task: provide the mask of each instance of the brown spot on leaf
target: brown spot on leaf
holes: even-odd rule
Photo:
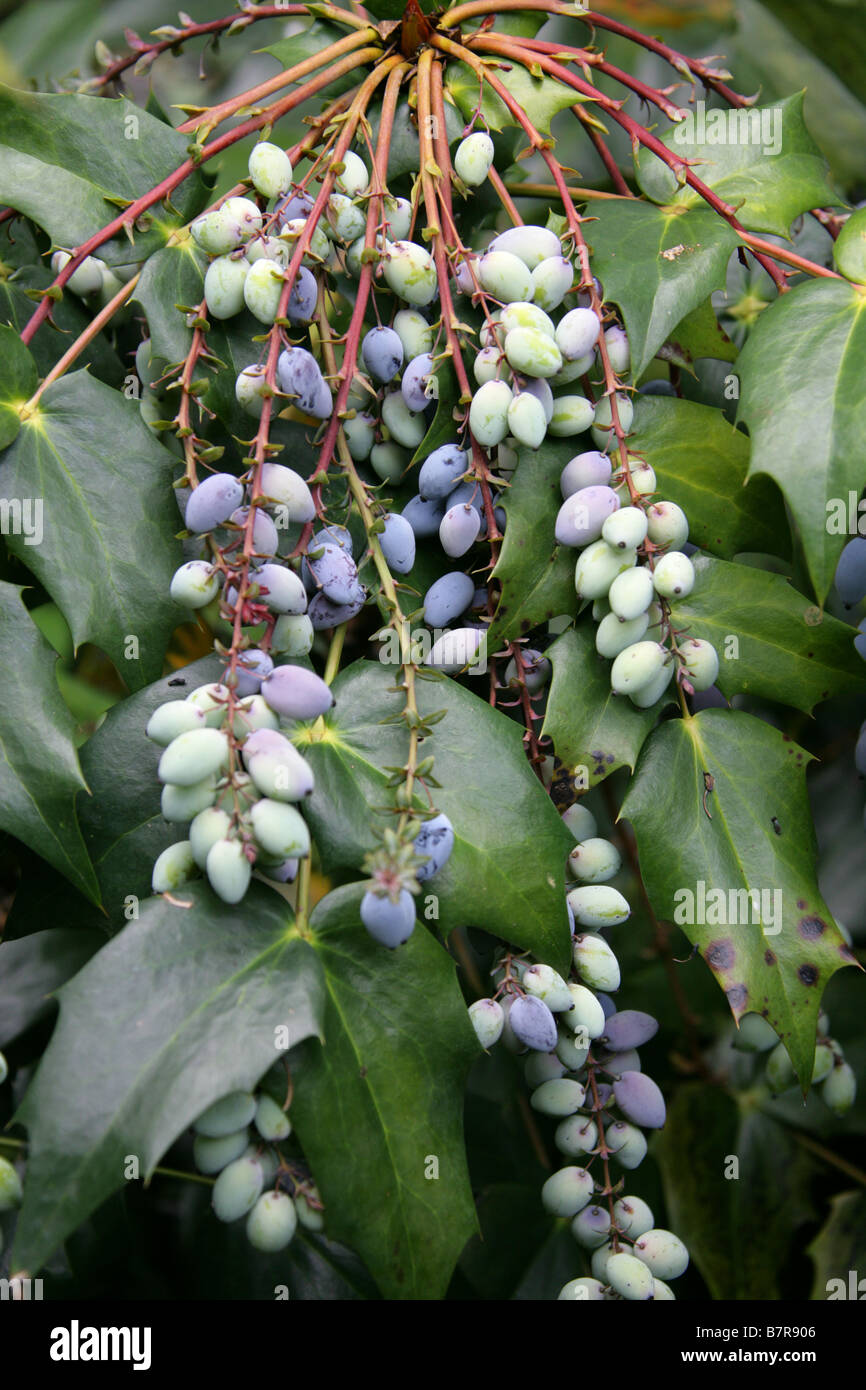
[[[705,952],[705,958],[710,967],[714,970],[722,972],[729,970],[733,967],[735,959],[735,950],[731,940],[720,940],[710,943]]]
[[[766,965],[774,965],[778,962],[775,954],[771,949],[767,948],[764,954],[764,960]]]
[[[826,929],[827,924],[823,920],[818,917],[803,917],[798,924],[798,929],[802,937],[807,940],[814,940],[820,937]]]
[[[800,980],[804,985],[811,986],[815,984],[819,977],[819,971],[813,964],[803,964],[798,969],[797,973]]]

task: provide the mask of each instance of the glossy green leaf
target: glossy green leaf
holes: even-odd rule
[[[720,656],[720,673],[716,684],[728,698],[736,693],[747,693],[794,707],[810,713],[815,704],[836,695],[863,693],[863,664],[854,647],[852,629],[815,606],[780,575],[751,567],[697,555],[694,559],[697,581],[690,597],[671,604],[674,627],[686,629],[689,636],[709,640]]]
[[[550,135],[550,122],[557,113],[587,99],[567,86],[547,76],[535,77],[521,64],[497,69],[495,76],[541,134]],[[457,62],[448,66],[445,77],[445,87],[468,122],[476,115],[479,104],[479,78],[465,63]],[[485,83],[481,104],[481,114],[485,123],[494,131],[520,124],[499,96]]]
[[[655,1150],[660,1162],[670,1227],[683,1239],[714,1300],[778,1300],[784,1297],[783,1284],[786,1265],[794,1253],[792,1238],[796,1229],[813,1215],[809,1189],[815,1163],[782,1126],[715,1087],[693,1082],[679,1087],[668,1110],[666,1125],[656,1139]],[[737,1159],[738,1167],[734,1173],[731,1159]]]
[[[60,1019],[18,1116],[30,1134],[26,1192],[17,1227],[13,1256],[16,1267],[36,1272],[68,1234],[125,1182],[130,1155],[138,1159],[140,1177],[147,1180],[167,1149],[207,1106],[231,1090],[252,1088],[274,1060],[282,1028],[291,1047],[322,1030],[323,974],[312,948],[295,934],[284,898],[254,883],[241,907],[228,907],[200,882],[177,892],[175,904],[160,896],[143,903],[140,919],[129,924],[60,993]]]
[[[39,331],[28,346],[40,377],[44,377],[84,329],[90,324],[92,316],[87,313],[81,300],[69,293],[52,305],[51,321]],[[38,306],[27,292],[46,288],[54,278],[45,264],[24,264],[15,274],[14,279],[4,279],[0,273],[0,318],[19,334]],[[90,341],[79,359],[79,366],[86,366],[101,380],[112,386],[120,386],[124,375],[124,366],[104,335],[100,332]]]
[[[676,502],[688,515],[690,541],[705,550],[728,559],[745,550],[787,555],[790,549],[787,523],[782,499],[776,488],[760,478],[747,483],[749,463],[749,441],[716,408],[690,401],[638,396],[631,445],[654,469],[658,482],[657,497]]]
[[[120,208],[108,199],[134,200],[158,185],[187,158],[188,139],[124,98],[112,99],[65,93],[33,93],[0,86],[0,200],[30,217],[50,234],[55,245],[70,248],[80,245],[118,215]],[[135,233],[138,256],[163,244],[173,229],[195,215],[206,202],[207,190],[202,176],[196,172],[171,193],[172,213],[158,202],[149,212],[152,229]],[[130,243],[124,235],[101,248],[101,257],[113,265],[130,261]]]
[[[0,826],[40,854],[90,899],[100,901],[96,878],[83,840],[75,809],[76,794],[87,789],[74,743],[75,722],[62,699],[55,681],[56,656],[23,607],[20,588],[0,581],[0,642],[4,655],[0,671],[0,707],[7,713],[0,735]]]
[[[327,47],[345,37],[351,30],[324,19],[314,18],[311,24],[301,31],[258,50],[275,58],[283,68],[287,69],[321,53]],[[351,89],[360,79],[360,71],[350,72],[327,85],[318,95],[317,100],[331,99]],[[387,8],[391,0],[379,0],[378,7],[370,7],[370,13],[380,18],[398,17],[381,13],[382,7]],[[422,4],[422,8],[428,8],[428,4]],[[403,6],[398,14],[402,16]],[[321,75],[317,72],[311,76]]]
[[[192,341],[192,330],[186,326],[186,317],[176,306],[198,307],[203,298],[204,271],[208,259],[196,248],[192,239],[160,249],[144,265],[133,299],[141,305],[146,317],[153,355],[175,364],[185,358]]]
[[[105,935],[96,930],[82,930],[52,927],[19,939],[0,942],[0,1046],[4,1046],[49,1012],[53,1004],[56,991],[77,973],[105,941]]]
[[[784,493],[800,529],[809,571],[819,603],[827,596],[846,534],[849,499],[853,492],[856,505],[866,477],[861,447],[866,429],[866,396],[862,390],[863,363],[866,352],[866,298],[860,289],[842,280],[819,279],[796,287],[763,311],[736,363],[741,387],[738,417],[749,428],[752,450],[749,475],[766,474],[773,478]]]
[[[448,815],[455,829],[455,849],[443,870],[427,883],[418,900],[419,915],[444,933],[459,925],[473,925],[527,949],[561,970],[568,961],[569,943],[564,901],[564,866],[572,842],[524,755],[519,726],[453,680],[416,683],[420,714],[446,710],[429,748],[435,757],[433,773],[441,787],[431,791],[436,807]],[[333,685],[337,705],[324,719],[324,732],[315,725],[298,728],[295,738],[316,773],[316,790],[304,806],[326,871],[359,868],[365,853],[376,845],[375,831],[389,823],[386,817],[373,814],[374,808],[393,806],[393,792],[385,789],[385,767],[405,764],[408,745],[406,725],[381,721],[403,709],[403,693],[394,693],[396,668],[360,660],[342,672]]]
[[[711,358],[731,362],[736,361],[737,347],[726,334],[716,317],[711,300],[709,297],[680,322],[669,339],[658,351],[659,358],[684,369],[694,375],[694,363],[701,358]]]
[[[520,447],[518,467],[502,499],[507,518],[504,540],[493,575],[501,584],[500,600],[486,637],[486,652],[493,655],[510,641],[523,636],[541,622],[577,611],[574,577],[577,551],[557,544],[554,537],[556,517],[562,504],[559,482],[563,467],[582,447],[573,440],[547,440],[535,451]]]
[[[477,1227],[464,1149],[462,1120],[464,1076],[479,1052],[451,959],[420,922],[406,945],[392,952],[370,939],[358,916],[363,885],[349,885],[327,895],[316,907],[311,919],[314,948],[327,984],[322,1043],[308,1041],[290,1059],[296,1089],[291,1114],[326,1206],[327,1233],[354,1248],[369,1267],[386,1298],[435,1299],[442,1296],[463,1245]]]
[[[594,220],[586,230],[591,245],[593,269],[604,287],[606,301],[620,305],[630,341],[633,375],[638,381],[661,346],[671,337],[679,323],[689,314],[700,307],[714,290],[724,287],[728,258],[738,242],[735,233],[722,219],[705,207],[663,208],[634,199],[620,199],[593,206]]]
[[[622,766],[634,767],[640,750],[663,709],[676,698],[672,686],[657,704],[647,709],[639,709],[626,697],[614,695],[610,683],[611,662],[600,656],[595,647],[595,623],[584,622],[562,634],[545,652],[554,667],[542,732],[552,739],[556,755],[586,787],[595,786]]]
[[[805,1090],[811,1076],[817,1017],[823,992],[833,973],[854,960],[820,895],[815,874],[815,841],[804,776],[811,756],[765,722],[741,712],[709,709],[690,719],[676,719],[660,726],[645,744],[621,812],[635,827],[643,877],[657,916],[680,925],[715,974],[736,1019],[748,1011],[764,1014],[786,1045]],[[673,795],[659,796],[661,786],[676,789]]]
[[[20,407],[31,397],[37,386],[37,369],[32,356],[15,331],[11,327],[0,326],[0,449],[7,447],[17,435],[21,426]]]
[[[803,92],[770,105],[747,108],[690,109],[687,119],[659,136],[677,158],[693,162],[693,172],[736,212],[739,222],[748,230],[787,235],[792,222],[800,213],[838,201],[838,196],[828,181],[826,163],[803,119]],[[704,204],[700,194],[688,185],[678,186],[675,174],[657,156],[642,148],[637,160],[637,178],[642,191],[657,202],[691,208]]]
[[[168,636],[178,622],[178,610],[168,596],[170,579],[183,557],[175,537],[180,520],[171,486],[175,461],[140,420],[138,405],[82,372],[75,372],[50,386],[3,459],[4,495],[11,500],[42,499],[44,516],[42,543],[30,546],[20,534],[7,536],[7,543],[40,580],[67,618],[76,646],[90,640],[109,654],[129,688],[136,689],[160,675]]]

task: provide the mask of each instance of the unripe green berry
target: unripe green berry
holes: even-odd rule
[[[515,301],[505,305],[499,315],[499,320],[506,335],[512,331],[521,328],[535,330],[552,341],[555,335],[555,325],[548,315],[536,304],[524,301]]]
[[[164,819],[171,823],[187,823],[204,810],[213,805],[217,795],[217,783],[216,774],[212,773],[200,782],[189,786],[178,786],[170,783],[163,786],[161,794],[161,810]]]
[[[492,250],[485,253],[477,263],[478,278],[483,289],[490,295],[503,303],[518,301],[528,301],[531,290],[530,272],[522,260],[509,252]]]
[[[841,1116],[847,1113],[856,1098],[857,1086],[856,1076],[851,1066],[846,1062],[838,1060],[824,1082],[821,1094],[825,1102],[834,1113]]]
[[[653,1277],[648,1267],[629,1253],[619,1252],[610,1256],[606,1265],[606,1278],[610,1286],[625,1299],[631,1301],[645,1301],[652,1298],[653,1286]]]
[[[604,1034],[605,1017],[601,1004],[591,990],[582,985],[569,983],[569,988],[572,998],[572,1009],[562,1014],[562,1018],[567,1027],[574,1033],[580,1033],[590,1040],[600,1037]]]
[[[478,187],[484,182],[494,161],[494,145],[489,135],[483,132],[475,132],[462,140],[455,152],[453,162],[455,171],[461,180],[469,186]]]
[[[405,358],[407,362],[418,356],[432,351],[434,344],[433,328],[417,310],[409,309],[401,309],[395,314],[392,326],[400,338],[404,351]]]
[[[657,1277],[666,1280],[679,1277],[685,1272],[689,1262],[688,1252],[682,1241],[672,1232],[656,1227],[645,1232],[633,1244],[634,1255]]]
[[[630,1236],[633,1240],[654,1228],[654,1219],[652,1210],[644,1200],[638,1197],[623,1196],[614,1204],[613,1213],[617,1228],[624,1234]]]
[[[199,1172],[208,1175],[217,1174],[243,1154],[247,1147],[249,1138],[248,1130],[243,1128],[232,1133],[216,1137],[196,1135],[193,1146],[193,1157],[195,1165]]]
[[[103,287],[105,275],[105,266],[98,258],[87,256],[72,274],[67,282],[67,287],[75,294],[83,297],[98,293]],[[57,251],[52,256],[51,267],[55,276],[61,272],[73,257],[65,251]]]
[[[595,1186],[592,1176],[583,1168],[572,1166],[558,1170],[542,1186],[541,1195],[542,1204],[550,1214],[560,1217],[573,1217],[591,1201]]]
[[[584,599],[595,599],[607,596],[612,583],[617,576],[635,565],[637,560],[637,552],[614,550],[601,538],[587,546],[578,557],[575,569],[575,587],[578,597]]]
[[[557,1296],[557,1301],[604,1301],[603,1286],[599,1280],[589,1277],[580,1277],[569,1281],[564,1285]]]
[[[651,505],[647,510],[648,533],[650,541],[657,546],[668,546],[678,551],[688,540],[689,530],[688,520],[682,509],[674,502],[662,500]]]
[[[592,929],[618,925],[628,920],[631,910],[628,903],[621,893],[608,885],[597,884],[581,886],[570,891],[567,897],[577,924]]]
[[[208,851],[216,841],[226,837],[231,823],[230,815],[224,810],[210,805],[198,813],[192,821],[189,831],[189,842],[195,863],[200,869],[205,870]]]
[[[603,838],[593,837],[581,841],[572,851],[569,857],[569,868],[574,877],[584,883],[593,884],[604,883],[615,876],[621,867],[621,856],[615,845]]]
[[[621,1167],[631,1170],[637,1168],[647,1154],[647,1142],[641,1130],[625,1121],[619,1121],[607,1127],[605,1131],[605,1142]]]
[[[214,843],[208,853],[206,861],[206,873],[211,886],[221,899],[230,904],[235,904],[242,899],[249,885],[251,874],[251,865],[244,852],[242,843],[238,840],[225,838]]]
[[[615,694],[627,694],[640,691],[656,678],[671,658],[669,651],[657,642],[643,640],[624,649],[616,658],[611,669],[611,687]]]
[[[248,1091],[232,1091],[221,1097],[200,1114],[194,1123],[196,1133],[211,1138],[223,1137],[239,1131],[252,1121],[256,1108],[256,1098]]]
[[[501,1038],[505,1022],[505,1014],[499,1002],[492,999],[479,999],[468,1008],[469,1018],[481,1046],[486,1050],[493,1046]]]
[[[251,268],[248,262],[243,258],[234,259],[228,256],[221,256],[211,262],[205,274],[204,293],[208,312],[211,317],[222,320],[234,316],[244,308],[244,287],[247,276]]]
[[[160,746],[167,747],[182,733],[205,727],[204,713],[184,700],[166,702],[157,708],[151,716],[146,727],[146,736]]]
[[[555,1051],[556,1059],[570,1072],[578,1072],[585,1065],[589,1049],[589,1038],[586,1034],[585,1042],[581,1024],[575,1033],[570,1033],[566,1025],[559,1029]]]
[[[158,768],[159,780],[181,786],[192,786],[228,764],[228,744],[225,734],[218,729],[206,727],[193,729],[179,735],[170,743],[161,756]]]
[[[576,1157],[582,1154],[593,1152],[598,1142],[598,1130],[595,1121],[583,1115],[576,1114],[563,1119],[557,1127],[554,1139],[555,1145],[559,1151],[568,1156]]]
[[[152,888],[154,893],[173,892],[198,874],[189,840],[182,840],[170,846],[161,853],[155,862],[152,873]]]
[[[259,321],[267,325],[273,324],[277,315],[281,295],[285,281],[283,269],[276,261],[262,257],[250,266],[244,284],[244,300],[247,307]]]
[[[269,854],[276,855],[281,859],[307,857],[310,852],[310,838],[307,824],[295,807],[279,801],[262,798],[253,805],[250,812],[250,818],[254,835],[258,844]]]
[[[602,619],[596,632],[595,645],[600,655],[612,660],[621,652],[641,639],[648,629],[648,614],[645,612],[630,621],[625,621],[613,613],[609,613]],[[638,572],[633,570],[626,573]]]
[[[658,559],[653,570],[653,583],[656,591],[662,598],[673,599],[686,597],[694,589],[695,573],[691,560],[681,551],[668,551]]]
[[[621,980],[620,967],[615,955],[606,941],[596,934],[590,933],[574,937],[573,952],[575,968],[582,981],[592,989],[612,992],[619,988]]]
[[[508,434],[508,409],[513,398],[511,388],[503,381],[491,381],[479,387],[474,396],[470,407],[469,418],[470,429],[478,442],[485,447],[491,447],[500,443]]]
[[[534,450],[538,448],[544,440],[547,432],[547,422],[544,408],[540,400],[528,392],[520,392],[510,401],[507,412],[507,423],[511,434],[523,445]]]
[[[641,507],[625,506],[608,518],[602,529],[602,536],[611,547],[623,549],[634,549],[641,545],[646,538],[648,529],[647,515]]]
[[[715,684],[719,671],[719,658],[715,647],[709,642],[703,639],[687,638],[681,642],[679,652],[685,659],[685,672],[695,691],[705,691]]]
[[[612,408],[609,396],[604,396],[597,403],[592,433],[597,446],[601,449],[606,448],[611,439],[615,438],[612,422]],[[631,398],[624,393],[617,393],[616,400],[618,417],[622,434],[627,435],[631,431],[634,413],[634,409]]]
[[[336,178],[336,186],[343,192],[352,197],[356,197],[365,192],[369,186],[369,172],[366,165],[359,155],[350,150],[344,153],[342,161],[345,166],[343,170]]]
[[[298,1218],[292,1198],[284,1192],[268,1192],[259,1197],[249,1214],[246,1224],[247,1239],[254,1248],[270,1254],[284,1249],[291,1241],[297,1228]]]
[[[0,1157],[0,1212],[9,1211],[20,1205],[23,1195],[23,1189],[20,1177],[14,1166],[5,1157]]]
[[[532,1093],[530,1100],[532,1108],[546,1115],[559,1116],[568,1116],[576,1113],[584,1103],[586,1089],[579,1083],[565,1077],[545,1082]]]
[[[573,394],[555,397],[553,415],[548,425],[549,433],[556,437],[569,437],[582,433],[592,424],[596,407],[583,396]]]
[[[562,820],[574,837],[578,842],[595,837],[597,833],[597,823],[592,813],[583,803],[578,801],[568,808],[562,815]]]
[[[437,280],[435,262],[425,248],[408,241],[398,241],[389,244],[384,261],[384,276],[387,283],[396,295],[407,303],[415,305],[430,304],[437,294]]]
[[[272,652],[291,657],[307,655],[311,649],[315,635],[311,621],[306,613],[296,615],[283,615],[278,618],[272,636]]]
[[[226,1166],[217,1177],[212,1193],[212,1203],[215,1214],[220,1221],[229,1222],[239,1219],[252,1209],[259,1197],[263,1184],[263,1171],[260,1163],[255,1158],[241,1157]]]
[[[265,198],[272,199],[287,193],[291,186],[293,175],[293,169],[287,154],[275,144],[268,142],[259,142],[251,151],[248,162],[249,175],[258,192]]]
[[[610,1228],[610,1215],[606,1209],[598,1205],[584,1207],[571,1223],[571,1231],[574,1237],[583,1248],[593,1250],[603,1247],[608,1239]]]
[[[397,390],[386,394],[382,403],[382,418],[385,425],[397,443],[410,450],[416,449],[423,439],[427,428],[424,413],[411,411],[406,404],[401,391]]]
[[[268,1095],[264,1093],[258,1096],[254,1121],[256,1128],[263,1139],[268,1142],[277,1142],[287,1139],[292,1131],[292,1125],[285,1111]]]

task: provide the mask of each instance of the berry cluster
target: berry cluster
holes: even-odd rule
[[[560,1169],[545,1182],[541,1195],[546,1211],[569,1220],[577,1243],[591,1253],[591,1275],[569,1280],[558,1294],[561,1300],[663,1300],[675,1298],[666,1281],[681,1276],[688,1264],[688,1251],[676,1235],[655,1225],[652,1211],[642,1199],[620,1194],[621,1183],[611,1181],[610,1159],[627,1172],[638,1167],[648,1151],[643,1129],[660,1129],[665,1121],[665,1103],[657,1084],[642,1071],[638,1048],[654,1037],[659,1025],[647,1012],[619,1010],[611,996],[621,985],[619,962],[600,929],[624,923],[631,913],[625,897],[607,883],[622,867],[619,852],[611,842],[599,836],[593,815],[578,801],[563,816],[577,843],[569,858],[570,875],[579,882],[567,895],[572,925],[572,969],[567,980],[548,965],[507,957],[494,973],[496,996],[475,1001],[468,1010],[480,1044],[487,1049],[500,1039],[512,1053],[529,1052],[524,1068],[533,1110],[557,1120],[554,1144],[569,1159],[581,1159]]]

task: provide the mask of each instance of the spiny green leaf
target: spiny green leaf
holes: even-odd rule
[[[656,914],[679,925],[697,947],[723,988],[735,1019],[750,1011],[764,1015],[783,1040],[805,1090],[812,1073],[817,1016],[822,994],[833,973],[855,961],[818,891],[815,870],[815,841],[804,776],[810,755],[765,722],[741,712],[708,709],[693,718],[672,720],[655,730],[644,746],[621,812],[635,827],[643,876]],[[673,789],[671,796],[659,796],[661,785]]]
[[[36,365],[28,349],[13,328],[0,325],[0,449],[6,448],[16,437],[21,425],[20,408],[35,391],[38,379]]]
[[[550,121],[560,111],[573,106],[585,98],[571,88],[547,76],[535,78],[522,65],[515,63],[507,70],[497,69],[495,76],[542,135],[550,135]],[[466,120],[471,120],[476,113],[481,95],[481,115],[488,126],[495,131],[520,124],[503,101],[485,81],[482,95],[479,90],[479,79],[469,66],[461,62],[448,65],[445,78],[445,85]]]
[[[78,972],[92,955],[105,943],[105,935],[97,930],[53,927],[16,940],[4,940],[0,945],[0,1045],[5,1045],[50,1011],[55,992]]]

